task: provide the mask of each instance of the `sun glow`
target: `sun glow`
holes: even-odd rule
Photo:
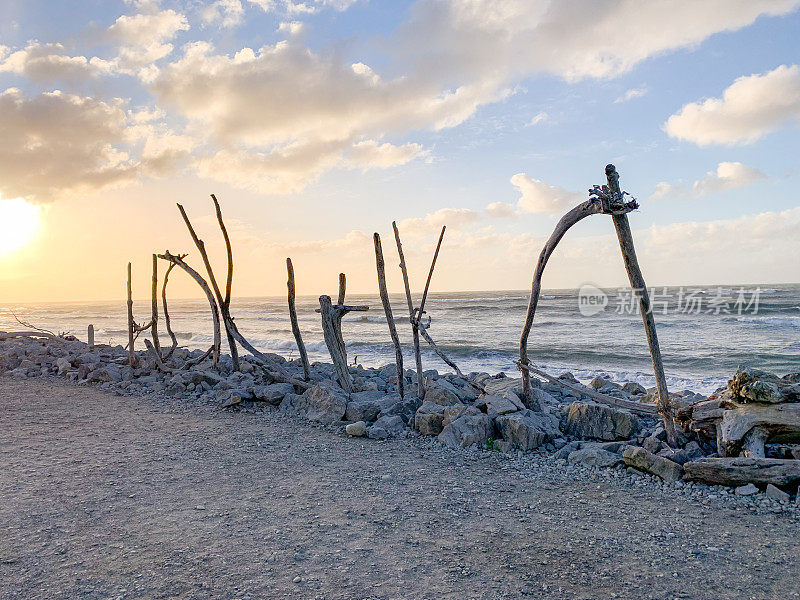
[[[39,228],[41,208],[27,202],[21,198],[0,200],[0,252],[0,256],[8,254],[22,247],[32,239]]]

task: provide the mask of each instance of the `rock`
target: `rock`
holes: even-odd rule
[[[532,395],[535,400],[538,400],[540,406],[544,407],[546,405],[557,405],[558,401],[552,394],[542,389],[538,388],[534,388],[532,391]],[[515,396],[519,401],[521,405],[522,403],[520,397],[515,394]]]
[[[446,426],[438,436],[438,440],[451,448],[464,448],[476,444],[483,444],[489,439],[493,437],[493,425],[491,419],[485,414],[478,415],[463,415],[457,418]]]
[[[610,441],[626,439],[630,439],[639,429],[638,419],[630,412],[614,407],[593,403],[576,402],[571,405],[568,412],[566,428],[568,434],[576,437],[598,439]]]
[[[728,384],[728,390],[733,401],[745,403],[751,402],[772,404],[786,402],[800,402],[800,385],[761,370],[740,367]]]
[[[459,417],[463,415],[478,415],[483,414],[480,410],[473,406],[459,405],[450,406],[445,408],[442,426],[446,426]]]
[[[400,416],[388,416],[380,417],[372,426],[368,428],[366,433],[369,438],[376,439],[385,439],[398,436],[405,431],[406,425]]]
[[[758,487],[757,487],[751,483],[745,485],[737,487],[734,491],[735,495],[744,496],[749,496],[757,494],[759,491]]]
[[[357,421],[359,422],[348,424],[345,428],[346,434],[356,437],[363,437],[366,433],[366,423],[363,421]]]
[[[768,484],[765,491],[765,494],[767,497],[780,502],[787,503],[790,498],[790,494],[780,489],[772,484]]]
[[[122,380],[122,374],[119,366],[115,364],[105,364],[107,365],[99,366],[90,372],[88,377],[91,382],[118,382]]]
[[[362,420],[368,422],[376,421],[383,410],[389,408],[395,403],[400,401],[399,395],[395,394],[389,395],[381,391],[372,390],[353,393],[350,397],[345,414],[345,420],[352,421],[358,421]]]
[[[515,378],[501,377],[503,378],[493,378],[486,381],[483,385],[486,395],[491,395],[503,397],[510,390],[515,392],[518,396],[522,396],[522,386],[521,379]],[[532,380],[532,385],[536,385],[535,384]]]
[[[683,477],[684,471],[682,466],[668,459],[654,455],[641,447],[635,446],[627,446],[623,452],[623,457],[625,464],[638,470],[647,472],[658,476],[665,481],[670,482],[679,480]]]
[[[58,370],[58,374],[61,375],[72,369],[72,363],[68,359],[64,358],[59,358],[56,362],[56,366]]]
[[[656,452],[657,455],[682,465],[693,460],[703,457],[704,453],[697,442],[693,441],[685,446],[685,448],[679,449],[673,449],[665,445],[662,449]],[[648,448],[644,446],[646,450]]]
[[[573,463],[579,463],[588,466],[603,468],[610,468],[621,464],[623,461],[622,457],[618,454],[601,449],[595,446],[590,446],[571,452],[568,456],[568,462]]]
[[[438,380],[436,383],[428,385],[425,388],[424,401],[447,406],[461,403],[457,393],[449,389],[440,386]]]
[[[785,487],[800,483],[800,461],[788,459],[730,457],[726,458],[703,458],[684,464],[687,479],[700,481],[729,486],[739,486],[749,483],[765,486],[770,483],[780,487]]]
[[[562,436],[558,426],[558,419],[550,414],[525,409],[520,411],[499,416],[495,421],[504,439],[512,443],[514,447],[524,451],[532,450],[550,441]]]
[[[651,435],[646,438],[642,444],[642,447],[649,452],[656,454],[662,450],[666,445],[663,441],[654,435]]]
[[[501,397],[492,395],[488,395],[484,396],[483,400],[486,407],[486,412],[491,419],[501,415],[518,411],[525,408],[513,392],[505,397]]]
[[[629,382],[622,385],[622,390],[632,395],[642,396],[647,394],[647,390],[640,384],[635,382]]]
[[[614,387],[615,389],[619,389],[619,386],[608,379],[603,377],[597,376],[590,382],[589,386],[595,390],[599,390],[605,387],[610,386]]]
[[[574,376],[571,372],[565,372],[558,376],[558,379],[560,379],[570,383],[576,384],[580,383]]]
[[[347,406],[347,394],[334,381],[326,380],[309,388],[303,395],[291,394],[286,395],[280,405],[280,411],[302,416],[310,420],[326,424],[330,424],[343,419]]]
[[[381,403],[382,409],[377,418],[388,416],[399,416],[407,426],[411,422],[420,403],[417,397],[408,393],[405,394],[404,398],[400,398],[399,394],[394,393],[388,395]]]
[[[414,427],[420,434],[425,435],[435,436],[442,432],[445,407],[431,402],[424,402],[416,412],[414,419]]]
[[[273,384],[253,387],[253,395],[256,400],[262,401],[274,405],[279,405],[283,399],[288,394],[294,394],[295,390],[293,385],[289,383],[275,383]]]

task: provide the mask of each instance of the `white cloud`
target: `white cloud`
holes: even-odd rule
[[[614,101],[614,103],[622,103],[627,102],[633,99],[642,97],[646,95],[648,90],[645,86],[638,88],[633,88],[628,90],[621,96]]]
[[[399,146],[388,143],[379,144],[376,140],[366,140],[353,145],[346,158],[346,163],[349,167],[366,169],[375,168],[387,168],[405,164],[418,157],[427,154],[419,144],[409,143]]]
[[[185,16],[171,9],[163,10],[157,10],[155,5],[148,4],[140,7],[148,11],[119,17],[107,30],[107,35],[109,39],[120,43],[119,55],[116,60],[122,69],[132,69],[149,65],[154,62],[167,56],[173,49],[171,42],[179,32],[189,30],[189,25]]]
[[[337,11],[345,11],[360,0],[309,0],[305,1],[285,0],[247,0],[252,4],[256,5],[266,12],[284,12],[288,14],[312,14],[326,8],[330,8]]]
[[[0,193],[5,197],[20,196],[39,201],[51,200],[61,195],[82,191],[96,190],[109,185],[130,182],[138,175],[139,164],[131,159],[123,148],[127,120],[123,102],[119,99],[108,103],[92,98],[54,92],[27,97],[18,89],[11,88],[0,94],[0,137],[4,141],[0,146]]]
[[[200,10],[200,16],[205,23],[213,23],[219,21],[223,27],[232,27],[240,23],[244,15],[244,9],[240,0],[218,0]]]
[[[725,89],[721,98],[712,98],[686,105],[677,113],[671,116],[664,125],[664,129],[671,137],[692,142],[700,146],[715,144],[749,144],[789,122],[800,121],[800,65],[782,66],[766,73],[739,77],[732,85]]]
[[[519,214],[518,208],[512,204],[501,202],[493,202],[486,206],[485,210],[488,216],[499,218],[508,218],[516,216]]]
[[[409,218],[399,221],[398,226],[402,236],[420,237],[434,233],[438,234],[444,225],[451,229],[458,229],[477,222],[481,219],[481,213],[472,209],[462,208],[443,208],[422,217]]]
[[[745,165],[740,162],[721,162],[715,171],[708,172],[704,177],[699,180],[695,181],[692,189],[695,196],[701,196],[710,193],[731,189],[746,187],[761,179],[765,179],[766,175],[759,169]]]
[[[532,178],[524,173],[518,173],[511,177],[511,183],[521,191],[521,196],[518,201],[518,206],[523,210],[530,213],[557,213],[572,208],[583,199],[580,193],[568,191],[560,187],[550,185],[542,181]]]
[[[0,72],[8,72],[24,76],[34,81],[44,81],[57,80],[62,81],[84,79],[110,73],[112,69],[112,64],[96,57],[90,59],[84,56],[69,56],[61,43],[50,43],[42,44],[34,40],[24,48],[7,54],[0,64]]]
[[[547,120],[549,117],[547,113],[543,111],[541,111],[535,115],[527,122],[526,126],[533,126],[541,123]]]
[[[672,197],[683,194],[683,188],[679,185],[674,184],[667,182],[658,182],[649,198],[651,200],[658,200]]]

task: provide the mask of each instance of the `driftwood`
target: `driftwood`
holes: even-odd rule
[[[158,358],[157,362],[161,362],[161,348],[158,333],[158,258],[155,252],[152,256],[152,269],[151,292],[151,327],[152,343],[154,351]]]
[[[168,373],[173,373],[174,370],[166,366],[163,361],[160,353],[151,341],[146,338],[144,341],[148,354],[152,356],[155,364],[161,371]]]
[[[63,338],[51,333],[39,331],[20,331],[8,332],[0,331],[0,341],[7,339],[18,338],[30,338],[34,339],[39,338],[43,338],[51,340],[63,340]]]
[[[422,297],[419,308],[418,308],[416,317],[417,321],[420,321],[424,313],[424,308],[429,290],[430,285],[435,266],[442,243],[446,228],[446,226],[443,226],[437,243],[431,264]]]
[[[704,458],[684,464],[685,478],[691,480],[703,481],[714,484],[730,486],[739,486],[751,483],[763,486],[770,484],[780,487],[796,486],[800,481],[800,461],[792,459],[730,457],[728,458]]]
[[[210,284],[214,294],[225,329],[234,370],[239,370],[238,350],[236,344],[235,326],[230,314],[230,290],[232,282],[233,267],[232,252],[229,238],[223,222],[220,208],[216,198],[212,193],[212,199],[214,203],[218,222],[226,244],[227,266],[226,293],[223,297],[215,276],[203,241],[197,235],[182,204],[177,204],[179,210],[192,239],[200,254],[206,269]]]
[[[90,350],[93,350],[95,345],[95,335],[94,328],[93,324],[89,324],[87,330],[87,343]]]
[[[425,394],[420,347],[419,338],[419,323],[415,317],[415,311],[411,294],[408,274],[398,228],[396,222],[392,222],[393,229],[400,262],[399,265],[402,273],[409,313],[409,318],[412,328],[412,333],[417,375],[417,394],[419,400],[423,400]]]
[[[169,262],[167,269],[165,273],[161,291],[162,301],[162,306],[164,317],[165,327],[171,340],[171,347],[164,356],[164,360],[167,360],[171,357],[178,346],[178,340],[171,326],[171,322],[168,307],[166,290],[169,277],[172,270],[176,265],[172,262]]]
[[[301,333],[298,322],[295,301],[295,281],[293,265],[291,259],[287,257],[286,262],[287,272],[288,305],[292,331],[299,351],[304,375],[304,380],[308,381],[310,378],[310,369],[309,362],[305,346],[303,342]]]
[[[341,329],[341,320],[344,315],[352,311],[369,311],[369,306],[361,306],[333,305],[330,296],[322,295],[319,299],[324,339],[329,351],[340,386],[348,393],[353,391],[352,379],[349,372],[344,344]]]
[[[134,348],[135,332],[135,324],[133,316],[132,284],[131,281],[131,265],[130,261],[127,265],[127,285],[126,289],[127,293],[127,322],[128,336],[129,366],[134,367],[136,366],[136,356]]]
[[[345,273],[339,273],[339,285],[337,303],[339,305],[344,305],[345,300],[346,288],[346,277]]]
[[[395,349],[397,377],[398,381],[398,391],[401,398],[404,397],[404,391],[405,373],[404,369],[402,351],[393,316],[386,282],[385,269],[385,263],[382,250],[380,235],[376,232],[374,235],[374,243],[376,259],[377,276],[380,296],[386,317],[390,335]]]
[[[203,291],[209,303],[212,316],[213,326],[213,343],[212,347],[214,368],[218,365],[221,351],[221,339],[219,310],[213,294],[204,278],[184,261],[185,255],[173,255],[167,249],[164,254],[158,255],[158,257],[174,264],[186,272],[198,285]]]

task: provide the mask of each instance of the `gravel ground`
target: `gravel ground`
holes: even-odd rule
[[[184,406],[178,401],[123,397],[53,379],[22,380],[0,376],[0,595],[3,599],[252,598],[396,599],[607,598],[800,598],[800,528],[797,513],[755,501],[746,502],[713,489],[672,488],[618,471],[568,468],[545,456],[510,457],[490,452],[447,450],[433,440],[416,437],[380,442],[349,437],[271,412],[223,412],[210,407]]]

